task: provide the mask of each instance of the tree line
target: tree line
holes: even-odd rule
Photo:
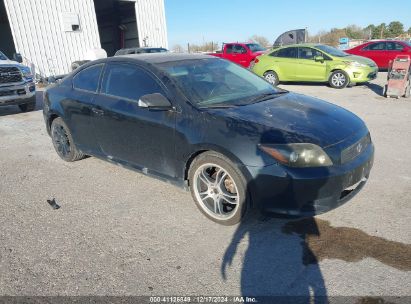
[[[328,31],[321,31],[314,35],[308,34],[308,42],[321,43],[336,46],[339,44],[339,39],[345,37],[352,39],[368,40],[375,39],[393,38],[411,36],[411,27],[409,27],[407,31],[404,24],[398,21],[393,21],[388,24],[384,23],[377,25],[371,24],[366,27],[361,27],[357,25],[353,24],[343,28],[333,28]],[[172,47],[172,51],[177,52],[183,52],[187,51],[192,52],[212,52],[221,49],[221,45],[217,42],[205,42],[202,44],[188,44],[184,47],[178,44]],[[263,36],[258,35],[254,35],[249,37],[248,41],[258,43],[265,47],[269,47],[273,44],[270,40]]]
[[[335,46],[339,44],[339,39],[343,37],[347,37],[351,39],[369,40],[373,39],[396,38],[403,36],[411,36],[411,27],[406,30],[404,26],[401,22],[397,21],[393,21],[388,24],[384,23],[377,25],[371,24],[363,28],[357,25],[350,25],[342,29],[334,28],[329,31],[321,31],[314,35],[308,35],[309,42],[323,43],[333,45]]]

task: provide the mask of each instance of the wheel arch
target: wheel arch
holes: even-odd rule
[[[241,172],[244,176],[248,183],[252,178],[250,173],[246,167],[240,159],[228,150],[218,146],[210,145],[202,145],[197,147],[194,150],[185,161],[183,176],[185,181],[188,183],[188,177],[190,168],[193,162],[198,156],[207,152],[214,152],[220,154],[225,157],[229,159],[234,165],[236,165]]]
[[[351,83],[351,79],[349,73],[342,68],[343,67],[338,66],[337,67],[333,67],[330,71],[328,76],[328,80],[329,80],[332,74],[337,71],[341,71],[345,73],[348,77],[348,78],[350,81]]]
[[[51,126],[53,122],[55,119],[60,117],[61,119],[61,117],[59,114],[55,113],[50,113],[48,116],[46,125],[47,131],[50,136],[51,132]]]
[[[263,77],[266,73],[271,72],[272,72],[276,73],[279,80],[282,78],[283,78],[281,73],[281,69],[278,69],[277,67],[277,69],[271,66],[272,67],[269,67],[265,68],[265,70],[263,74]]]

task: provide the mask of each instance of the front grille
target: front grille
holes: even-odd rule
[[[367,135],[357,142],[349,147],[342,151],[341,156],[341,163],[343,164],[348,162],[354,159],[358,156],[364,152],[371,142],[371,137],[369,133]]]
[[[19,96],[26,95],[26,93],[25,89],[20,89],[16,90],[0,90],[0,97],[9,96]]]
[[[0,84],[14,83],[21,82],[22,80],[22,75],[20,71],[17,67],[0,67]]]
[[[0,97],[8,96],[12,96],[15,95],[15,91],[13,90],[10,90],[6,91],[0,91]]]

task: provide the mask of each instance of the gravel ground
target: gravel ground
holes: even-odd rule
[[[170,185],[91,157],[75,163],[65,163],[59,159],[46,132],[41,111],[41,93],[38,94],[38,111],[22,114],[14,106],[0,109],[0,295],[50,296],[63,295],[208,295],[306,295],[379,297],[386,296],[411,296],[411,159],[408,153],[411,149],[411,99],[392,100],[380,97],[386,73],[380,73],[379,78],[368,85],[338,90],[321,85],[293,84],[280,85],[285,89],[321,98],[346,108],[363,118],[370,130],[376,147],[375,163],[370,180],[362,192],[346,205],[323,215],[303,221],[292,222],[288,219],[258,214],[250,221],[235,227],[223,227],[208,221],[196,208],[189,193]],[[57,210],[52,209],[46,200],[54,198],[61,208]]]

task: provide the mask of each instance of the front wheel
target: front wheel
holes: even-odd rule
[[[240,222],[245,215],[248,208],[249,201],[246,187],[247,183],[241,171],[228,159],[222,155],[214,152],[205,152],[197,157],[193,162],[189,171],[189,183],[192,196],[199,210],[208,218],[217,223],[224,225],[234,225]]]
[[[337,89],[342,89],[346,87],[347,87],[350,82],[350,81],[349,77],[347,73],[341,70],[336,70],[338,71],[334,71],[330,76],[329,81],[330,86]]]
[[[264,75],[263,75],[266,81],[273,85],[273,86],[277,86],[279,83],[279,78],[276,72],[272,71],[267,71],[269,72],[264,73]]]
[[[65,161],[69,162],[73,162],[84,158],[84,154],[77,150],[74,143],[72,136],[67,126],[61,118],[57,118],[53,120],[51,127],[51,134],[53,145],[58,155]]]

